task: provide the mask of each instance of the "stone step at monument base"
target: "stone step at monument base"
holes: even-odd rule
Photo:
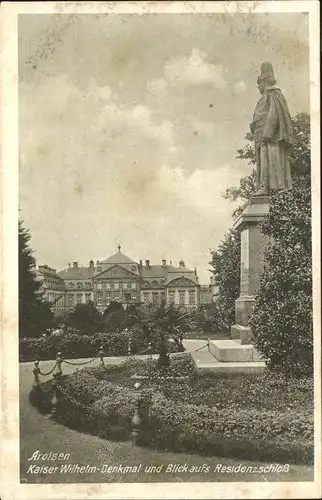
[[[256,374],[264,372],[266,368],[265,362],[228,362],[206,363],[198,363],[194,360],[196,368],[196,371],[200,374],[212,373],[216,372],[217,373],[234,374],[239,373]]]
[[[263,361],[261,356],[252,344],[243,345],[239,339],[220,340],[210,341],[209,346],[209,350],[218,361],[225,362],[256,362]]]
[[[197,371],[199,374],[212,372],[227,373],[260,373],[264,371],[266,367],[265,361],[221,361],[216,358],[211,350],[211,343],[216,342],[226,342],[228,341],[210,341],[209,348],[204,340],[197,339],[193,340],[183,340],[183,344],[185,348],[191,355]],[[240,342],[233,341],[238,345],[240,346]],[[236,344],[233,348],[236,349]],[[253,346],[247,346],[253,348]]]

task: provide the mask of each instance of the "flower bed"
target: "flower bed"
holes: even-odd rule
[[[207,455],[237,457],[246,459],[290,463],[313,463],[313,403],[312,380],[295,381],[279,380],[279,384],[272,384],[272,376],[262,374],[250,376],[243,375],[198,377],[191,369],[190,355],[176,355],[172,360],[173,379],[163,379],[155,364],[136,360],[129,361],[120,366],[86,368],[62,379],[56,417],[59,422],[85,432],[96,434],[109,439],[128,439],[131,431],[131,423],[136,399],[139,394],[142,421],[140,445],[171,451],[189,451]],[[43,411],[48,411],[52,384],[48,382],[40,389],[31,393],[31,401]],[[140,391],[135,391],[132,376],[136,374],[145,378],[147,370],[155,376],[143,380]],[[202,390],[206,390],[207,398],[205,403]],[[211,381],[214,391],[210,391]],[[239,399],[235,400],[238,393]]]

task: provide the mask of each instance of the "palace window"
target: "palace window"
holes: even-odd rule
[[[78,304],[82,303],[82,294],[77,294],[76,297],[76,303]]]
[[[79,289],[83,287],[81,286],[83,286],[81,282],[78,282],[77,284],[77,288],[79,288]]]
[[[131,299],[133,300],[137,299],[137,294],[136,293],[132,293],[131,295]]]
[[[185,290],[181,291],[180,289],[179,294],[179,304],[181,305],[185,304]]]
[[[116,282],[114,284],[114,289],[117,290],[119,289],[119,284],[120,283]]]
[[[169,299],[170,303],[174,303],[175,301],[175,292],[173,291],[169,291]]]
[[[111,283],[107,282],[106,285],[106,289],[110,290],[111,288]]]
[[[189,304],[195,304],[195,292],[194,290],[190,290],[189,293]]]
[[[128,287],[128,283],[124,282],[126,283],[123,283],[123,289],[127,289]]]
[[[97,290],[102,290],[102,283],[97,283]]]
[[[149,292],[144,292],[143,295],[143,299],[145,303],[148,303],[149,301]]]
[[[68,294],[67,300],[68,306],[73,306],[74,304],[74,295],[72,294]]]
[[[132,290],[136,290],[136,283],[134,282],[130,284],[132,285],[131,286]]]
[[[85,302],[88,303],[89,303],[91,299],[91,295],[90,293],[86,293],[85,296]]]
[[[158,302],[159,297],[159,293],[157,292],[152,292],[152,300],[154,303]]]

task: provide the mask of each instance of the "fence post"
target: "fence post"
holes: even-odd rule
[[[150,341],[148,345],[147,352],[149,357],[148,358],[150,361],[152,358],[152,345]]]
[[[134,414],[134,415],[132,419],[132,425],[133,431],[132,429],[131,437],[135,445],[136,445],[138,440],[141,421],[140,414],[139,415],[140,401],[140,397],[139,392],[137,394],[135,405]],[[140,382],[136,382],[133,387],[138,391],[139,391],[139,390],[141,386]]]
[[[51,417],[52,417],[56,414],[58,401],[57,388],[57,378],[60,376],[57,374],[53,374],[52,385],[53,391],[53,395],[51,401],[52,410],[51,413]]]
[[[56,365],[57,363],[55,375],[57,375],[59,378],[62,374],[62,367],[61,367],[63,362],[62,353],[60,352],[58,352],[56,359]]]
[[[101,365],[104,365],[104,353],[103,346],[100,346],[99,355]]]
[[[34,361],[34,365],[35,365],[33,369],[34,379],[32,387],[35,388],[33,389],[39,388],[40,385],[39,374],[40,376],[39,360],[35,360],[37,361]]]
[[[133,337],[129,336],[128,343],[128,356],[131,356],[132,352],[132,338]]]

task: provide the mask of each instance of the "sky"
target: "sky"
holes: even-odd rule
[[[125,254],[137,261],[148,259],[155,265],[166,259],[176,265],[181,258],[190,269],[196,267],[202,285],[209,282],[210,249],[216,248],[232,225],[231,213],[235,205],[221,196],[228,187],[238,185],[241,177],[250,174],[251,168],[246,161],[236,160],[236,150],[244,146],[254,108],[259,96],[256,81],[261,63],[268,60],[273,64],[278,84],[287,99],[291,114],[309,110],[309,62],[308,19],[305,14],[144,14],[21,15],[19,19],[19,212],[32,236],[31,243],[38,265],[47,264],[59,270],[66,268],[69,262],[77,261],[86,267],[90,259],[102,260],[116,252],[120,243]]]

